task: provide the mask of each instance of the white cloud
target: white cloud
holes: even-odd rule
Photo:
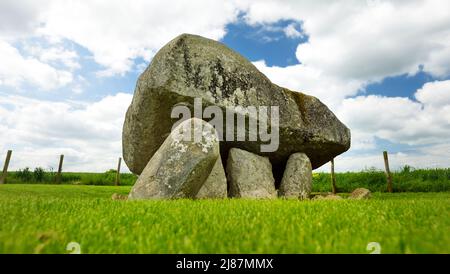
[[[423,87],[416,92],[415,96],[417,100],[429,105],[436,107],[450,105],[450,80],[445,81],[438,81],[426,83]]]
[[[264,0],[262,1],[247,1],[240,6],[247,11],[246,18],[250,24],[267,23],[272,23],[282,19],[292,19],[302,21],[303,32],[309,36],[309,42],[299,45],[297,51],[297,58],[306,66],[332,76],[344,79],[360,80],[365,82],[379,81],[385,77],[408,73],[413,74],[417,72],[419,65],[424,65],[424,70],[437,77],[443,77],[450,74],[450,1],[379,1],[373,2],[359,1],[332,1],[328,2],[320,1],[282,1]]]
[[[296,29],[296,24],[291,23],[286,27],[283,30],[285,34],[288,38],[296,38],[303,37],[303,35],[300,31]]]
[[[0,58],[1,62],[0,69],[0,86],[6,86],[18,88],[25,84],[35,86],[44,90],[49,90],[64,86],[72,82],[73,76],[71,72],[64,70],[59,70],[35,58],[27,58],[21,55],[17,49],[9,44],[0,40]]]
[[[34,0],[2,0],[0,3],[0,39],[9,40],[13,40],[19,38],[26,38],[33,34],[43,21],[42,15],[48,7],[49,1],[45,0],[36,1]]]
[[[132,95],[123,93],[119,93],[113,96],[108,96],[97,102],[90,103],[65,101],[61,102],[54,102],[27,98],[19,96],[8,95],[0,97],[0,151],[5,151],[12,148],[14,154],[10,169],[41,166],[46,168],[50,166],[56,167],[59,154],[65,154],[65,170],[72,171],[104,171],[114,167],[118,157],[122,155],[121,146],[121,133],[126,110],[131,101]]]
[[[352,127],[351,130],[351,149],[352,151],[365,150],[372,150],[376,148],[376,144],[375,135],[371,132],[367,132],[367,131]]]
[[[450,88],[449,81],[438,81],[427,83],[415,93],[418,102],[406,98],[396,97],[392,98],[372,95],[345,99],[337,112],[339,117],[352,129],[352,144],[351,153],[342,155],[337,158],[340,168],[337,170],[360,170],[364,168],[373,166],[382,169],[381,151],[385,148],[379,148],[380,153],[376,154],[364,152],[364,150],[375,151],[375,137],[387,140],[395,144],[404,144],[411,145],[411,151],[406,151],[390,154],[391,164],[394,168],[399,168],[407,164],[414,167],[431,168],[450,166],[450,99]],[[329,170],[327,165],[320,170]]]
[[[450,74],[450,2],[429,0],[419,1],[362,1],[358,0],[342,1],[277,1],[271,0],[249,1],[212,1],[202,0],[186,1],[178,0],[150,1],[138,0],[126,5],[120,0],[98,0],[79,2],[75,1],[51,0],[42,2],[6,0],[0,4],[0,15],[4,16],[4,27],[0,29],[0,37],[5,37],[12,32],[30,35],[45,35],[53,39],[66,38],[86,48],[93,53],[95,61],[106,68],[98,74],[104,76],[122,74],[131,70],[135,59],[140,57],[149,61],[159,48],[177,35],[184,32],[194,33],[215,39],[221,39],[226,31],[226,24],[236,20],[238,13],[244,11],[247,22],[251,24],[273,23],[282,19],[294,19],[302,22],[302,30],[297,30],[293,24],[288,26],[283,30],[288,37],[295,37],[304,34],[309,35],[309,42],[299,45],[296,56],[305,66],[331,76],[348,80],[367,81],[378,81],[387,76],[417,72],[418,66],[423,64],[425,70],[438,77],[443,77]]]
[[[134,63],[133,59],[140,57],[148,61],[160,47],[178,35],[185,32],[199,34],[214,39],[219,39],[225,35],[225,25],[237,17],[237,11],[231,2],[202,0],[186,1],[145,1],[141,0],[126,4],[119,0],[105,1],[96,0],[83,2],[67,1],[54,1],[48,8],[45,18],[45,23],[38,32],[50,36],[60,36],[73,41],[89,49],[93,54],[96,62],[105,66],[105,70],[100,72],[99,76],[111,76],[117,74],[122,74],[131,70]]]
[[[437,108],[425,102],[421,103],[412,101],[407,98],[396,97],[394,98],[371,95],[366,97],[360,96],[355,98],[345,99],[337,113],[344,123],[360,132],[388,140],[394,143],[400,143],[412,145],[417,145],[450,142],[450,104],[441,108]]]
[[[75,94],[82,94],[84,91],[84,87],[88,85],[89,83],[83,76],[79,75],[77,75],[71,90]]]
[[[345,98],[358,94],[370,83],[380,81],[386,77],[407,73],[412,74],[416,73],[420,65],[424,65],[424,70],[438,77],[450,76],[450,1],[411,1],[397,2],[375,1],[344,1],[323,3],[323,1],[281,1],[262,0],[264,1],[247,1],[240,7],[248,12],[245,17],[249,24],[267,24],[276,22],[281,19],[292,19],[302,21],[302,32],[310,37],[308,43],[300,44],[297,49],[297,57],[302,64],[285,67],[267,67],[262,60],[254,64],[275,83],[316,96],[329,106],[333,110],[337,110]]]
[[[41,45],[27,45],[25,48],[26,52],[32,56],[38,58],[41,62],[50,64],[55,65],[62,65],[71,70],[74,70],[82,68],[78,61],[79,60],[79,56],[77,52],[73,50],[65,49],[62,45],[46,47],[42,47]]]

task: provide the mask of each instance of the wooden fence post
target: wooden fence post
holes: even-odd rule
[[[117,170],[115,182],[115,185],[118,186],[120,185],[120,174],[121,162],[122,158],[120,157],[119,157]]]
[[[7,156],[6,157],[2,174],[0,177],[0,184],[2,184],[6,183],[6,180],[8,168],[10,161],[10,159],[12,154],[12,150],[8,150],[7,152]]]
[[[58,165],[58,170],[56,178],[56,183],[60,184],[61,183],[62,169],[64,157],[64,155],[60,155],[59,166]]]
[[[334,170],[334,157],[331,161],[331,175],[332,189],[332,193],[335,194],[337,193],[336,180]]]
[[[390,172],[389,166],[388,155],[387,151],[383,151],[383,155],[385,167],[386,176],[387,180],[387,188],[388,192],[392,193],[393,192],[392,181],[392,176]]]

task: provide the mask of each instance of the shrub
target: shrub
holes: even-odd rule
[[[29,167],[25,167],[24,169],[19,169],[16,174],[17,178],[24,182],[30,182],[32,180],[33,176],[32,172],[31,172]]]
[[[35,168],[35,169],[33,173],[34,180],[37,182],[43,182],[45,178],[45,174],[46,176],[44,169],[40,167],[39,167]]]

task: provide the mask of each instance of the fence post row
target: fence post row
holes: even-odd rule
[[[12,153],[12,150],[8,150],[7,153],[2,174],[0,174],[0,184],[5,184],[6,182],[7,174],[10,161]],[[60,184],[62,180],[62,171],[64,159],[64,154],[60,155],[60,156],[57,174],[56,173],[55,182],[59,184]],[[118,162],[117,171],[115,180],[115,184],[116,186],[120,185],[120,173],[122,157],[119,157]]]
[[[3,171],[0,177],[0,184],[2,184],[6,183],[6,181],[7,173],[11,157],[12,153],[12,150],[8,150],[4,165]]]
[[[389,166],[388,153],[387,151],[383,151],[383,155],[387,182],[387,188],[388,192],[393,193],[392,177]],[[0,176],[0,184],[5,184],[6,182],[7,173],[12,153],[12,150],[8,150],[6,157],[2,174]],[[336,195],[337,191],[334,163],[334,158],[330,161],[331,165],[331,175],[332,193]],[[56,183],[61,183],[61,179],[62,169],[64,159],[64,155],[60,155],[60,158],[58,167],[58,171],[56,177]],[[121,162],[122,158],[119,156],[117,170],[115,181],[116,186],[120,185],[120,176]]]

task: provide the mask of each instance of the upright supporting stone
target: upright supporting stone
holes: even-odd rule
[[[7,173],[11,157],[12,153],[12,150],[8,150],[7,152],[7,156],[6,157],[2,174],[0,178],[0,184],[2,184],[6,183],[6,181]]]
[[[144,170],[138,178],[129,195],[129,200],[148,199],[165,199],[188,198],[196,198],[196,196],[211,173],[220,155],[219,148],[219,141],[216,130],[207,122],[197,118],[192,118],[181,123],[174,129],[148,163]],[[196,136],[201,137],[196,141]]]
[[[227,174],[230,185],[230,197],[251,198],[275,198],[276,196],[275,181],[273,176],[271,163],[267,157],[260,156],[247,151],[235,148],[231,148],[229,152],[227,163]]]
[[[202,199],[208,199],[227,198],[227,182],[226,177],[222,163],[221,157],[219,156],[210,174],[197,194],[195,198]]]
[[[312,168],[311,163],[309,159],[306,154],[302,153],[293,153],[289,158],[287,162],[286,166],[280,186],[279,193],[280,197],[289,198],[293,198],[308,199],[310,195],[312,187]]]

